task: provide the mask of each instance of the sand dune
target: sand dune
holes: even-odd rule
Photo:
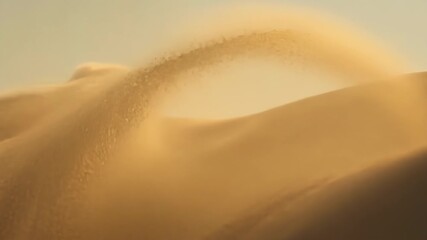
[[[17,166],[2,169],[2,189],[11,184],[12,188],[2,193],[2,235],[12,239],[26,239],[29,233],[47,237],[52,236],[49,229],[59,228],[65,239],[77,237],[72,234],[77,231],[82,239],[116,239],[125,237],[131,239],[198,239],[220,230],[225,225],[233,223],[235,219],[245,218],[246,214],[271,199],[279,198],[285,192],[297,191],[307,185],[321,181],[351,182],[354,177],[341,177],[364,168],[398,156],[403,156],[423,147],[427,141],[425,125],[402,125],[399,116],[389,110],[372,95],[396,86],[417,85],[419,89],[426,89],[424,78],[400,80],[350,88],[316,96],[261,113],[236,119],[216,121],[167,118],[153,115],[121,144],[110,158],[117,159],[95,174],[100,176],[88,182],[76,175],[82,190],[73,192],[79,201],[62,208],[69,211],[65,219],[53,219],[36,208],[49,207],[53,202],[37,203],[37,192],[28,195],[19,195],[9,198],[10,191],[26,192],[30,186],[41,188],[36,191],[51,191],[56,185],[54,177],[66,170],[41,162],[40,167],[30,162],[23,162],[21,167],[32,166],[24,176],[32,175],[34,179],[19,180]],[[10,157],[8,149],[18,147],[38,131],[36,122],[43,126],[43,116],[54,111],[50,108],[62,98],[76,90],[80,96],[87,84],[77,90],[71,85],[53,90],[45,90],[13,97],[5,97],[3,106],[10,118],[23,119],[19,126],[13,121],[4,121],[2,127],[14,135],[2,140],[2,165],[12,166],[17,156]],[[290,235],[280,226],[266,224],[256,225],[255,233],[249,235],[248,239],[265,239]],[[376,220],[368,226],[360,225],[360,234],[367,232],[366,239],[373,239],[370,234],[388,234],[385,228],[378,233],[371,231],[372,225],[380,227],[387,223]],[[367,174],[373,184],[384,184],[382,178],[390,178],[386,170],[384,174]],[[358,189],[371,184],[357,183],[347,195],[364,195]],[[423,98],[421,102],[414,103],[412,111],[422,110],[427,98]],[[416,234],[423,234],[421,225],[411,225]],[[374,198],[370,212],[383,202]],[[28,226],[30,219],[37,219],[38,228]],[[16,171],[9,183],[7,170]],[[32,113],[24,109],[33,107],[41,109]],[[392,206],[399,213],[405,213],[406,209]],[[63,229],[62,220],[74,230]],[[393,194],[397,196],[403,191],[398,186]],[[347,225],[341,220],[345,228],[355,223],[349,219]],[[61,187],[54,192],[75,190]],[[23,113],[33,114],[29,122]],[[423,205],[419,202],[418,210],[423,212]],[[414,216],[412,224],[416,224],[418,217]],[[272,214],[280,214],[282,210],[275,210]],[[331,227],[337,221],[332,216]],[[329,232],[322,233],[330,240]],[[350,200],[344,204],[358,204]],[[36,99],[42,99],[49,104],[44,104]],[[299,239],[299,233],[290,239]],[[413,128],[417,130],[418,135],[414,135]],[[76,171],[70,166],[67,171]],[[394,178],[388,181],[401,181]],[[272,225],[278,228],[270,230]],[[228,239],[222,235],[219,239]],[[90,166],[84,171],[91,171]],[[395,219],[396,224],[401,220]]]
[[[180,161],[184,169],[174,169],[162,182],[161,188],[166,188],[171,195],[166,194],[165,199],[174,199],[173,202],[191,202],[191,206],[183,206],[182,212],[189,213],[198,206],[197,214],[205,214],[206,219],[200,216],[205,221],[193,223],[193,227],[199,230],[208,226],[207,222],[212,223],[212,228],[217,224],[226,222],[238,216],[257,204],[271,198],[277,198],[276,194],[284,191],[288,192],[325,179],[333,179],[379,163],[384,164],[385,160],[398,156],[407,154],[417,149],[424,147],[427,139],[424,133],[426,126],[402,125],[393,114],[372,102],[369,87],[356,87],[318,96],[252,116],[216,123],[166,119],[160,124],[158,118],[145,134],[157,137],[154,143],[150,137],[152,156],[166,168],[173,163],[167,160]],[[130,160],[129,169],[137,169],[139,164],[137,160]],[[413,126],[417,128],[419,135],[414,137],[410,130]],[[139,180],[142,186],[145,179],[146,175]],[[184,181],[180,187],[176,188],[179,181]],[[137,154],[131,158],[140,159]],[[379,85],[379,89],[388,87]],[[126,187],[121,192],[127,193]],[[120,205],[125,204],[119,199]],[[201,195],[191,196],[195,193]],[[185,196],[175,197],[181,194]]]
[[[427,199],[424,189],[426,183],[425,168],[426,150],[407,157],[403,157],[397,161],[371,168],[334,180],[319,182],[295,192],[287,193],[258,207],[247,212],[239,219],[229,224],[221,230],[213,234],[209,239],[397,239],[425,239],[427,235],[425,228],[425,217],[427,210],[423,205]]]
[[[0,239],[268,239],[425,239],[425,195],[422,188],[425,184],[425,154],[410,155],[427,147],[427,110],[427,87],[424,74],[389,79],[395,72],[382,65],[382,57],[362,58],[357,50],[342,46],[310,29],[302,31],[265,31],[235,36],[185,52],[180,55],[164,58],[144,68],[133,70],[118,66],[89,64],[78,68],[71,80],[61,85],[6,94],[0,98]],[[214,120],[176,119],[155,114],[156,99],[161,98],[160,92],[175,82],[177,75],[190,70],[200,71],[219,63],[248,55],[257,57],[268,55],[321,67],[350,79],[360,78],[365,84],[308,98],[257,114],[234,119]]]

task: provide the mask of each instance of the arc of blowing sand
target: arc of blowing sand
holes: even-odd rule
[[[87,104],[74,115],[72,120],[64,124],[59,121],[54,125],[50,123],[40,127],[48,129],[49,134],[45,135],[45,131],[40,131],[29,139],[32,141],[41,142],[43,147],[20,153],[21,159],[31,159],[31,163],[26,162],[20,174],[14,177],[14,183],[5,188],[4,194],[27,201],[32,201],[30,196],[37,195],[39,200],[52,201],[52,189],[74,189],[73,194],[82,190],[95,172],[99,171],[100,166],[105,163],[119,138],[134,126],[140,123],[149,112],[150,105],[161,90],[171,85],[176,75],[192,69],[201,69],[247,54],[251,54],[255,56],[272,55],[288,61],[301,61],[305,64],[312,64],[322,66],[337,72],[372,80],[388,78],[390,74],[390,69],[384,68],[371,59],[363,59],[356,50],[345,48],[340,48],[337,43],[313,34],[309,31],[285,30],[274,30],[240,35],[194,49],[175,57],[162,59],[145,68],[135,70],[122,80],[117,82],[98,97],[94,103]],[[57,179],[49,182],[50,186],[37,187],[37,182],[47,179]],[[13,206],[2,212],[9,216],[22,214],[13,210]],[[54,209],[57,215],[67,215],[64,209],[60,210],[53,204],[48,207]],[[55,170],[49,171],[36,171],[41,167],[47,167]],[[63,196],[72,193],[58,193],[57,198],[68,198]],[[11,156],[2,154],[1,158],[5,159]],[[25,181],[25,179],[40,179],[32,181]],[[18,189],[27,189],[23,193]],[[21,154],[28,154],[23,158]]]

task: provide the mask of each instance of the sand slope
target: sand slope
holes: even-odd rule
[[[254,115],[235,119],[215,121],[167,118],[153,115],[111,144],[102,145],[112,130],[96,117],[109,116],[114,120],[116,115],[104,115],[99,105],[87,104],[103,100],[108,88],[99,88],[98,85],[114,85],[126,72],[121,70],[112,75],[91,76],[85,81],[77,80],[58,87],[7,95],[0,99],[1,118],[0,123],[0,209],[0,239],[199,239],[208,237],[222,239],[288,239],[380,239],[386,237],[397,239],[405,234],[410,239],[424,239],[425,235],[421,219],[425,210],[422,189],[426,168],[422,157],[404,160],[389,167],[374,167],[388,165],[388,161],[411,153],[427,145],[427,116],[424,107],[427,102],[427,86],[423,78],[395,80],[392,84],[380,83],[350,88],[313,97]],[[298,201],[291,215],[283,213],[283,204],[269,205],[284,196],[299,192],[308,200]],[[287,228],[292,215],[305,220]],[[320,191],[319,196],[308,194],[312,188]],[[407,105],[394,105],[395,98]],[[92,141],[101,143],[91,149]],[[373,170],[363,171],[367,166],[374,166]],[[97,163],[91,159],[105,159]],[[411,92],[414,85],[417,93]]]
[[[285,193],[275,199],[248,211],[235,221],[212,234],[208,239],[323,239],[411,239],[425,239],[427,235],[425,227],[427,210],[424,204],[427,199],[424,189],[427,182],[425,173],[427,156],[426,151],[421,151],[387,164],[372,168],[334,180],[317,182],[298,191]]]

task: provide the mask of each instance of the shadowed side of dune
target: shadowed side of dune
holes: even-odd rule
[[[407,156],[402,156],[394,161],[354,173],[327,183],[320,183],[312,192],[310,188],[305,188],[298,198],[292,201],[287,194],[275,201],[245,216],[213,235],[208,239],[266,239],[312,240],[341,239],[365,239],[369,240],[380,239],[398,240],[402,239],[421,240],[427,238],[426,224],[427,206],[426,208],[427,195],[424,190],[427,183],[427,153],[423,151]]]

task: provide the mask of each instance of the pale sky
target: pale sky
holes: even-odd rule
[[[254,3],[275,2],[318,9],[344,20],[364,30],[385,43],[409,61],[412,71],[427,70],[427,31],[424,25],[427,21],[427,0],[360,0],[354,1],[332,0],[266,0],[262,1],[216,0],[51,0],[30,1],[26,0],[0,0],[0,91],[24,86],[64,82],[76,66],[83,62],[94,61],[110,63],[131,64],[140,59],[154,56],[159,46],[168,45],[171,30],[176,31],[174,23],[189,21],[200,11],[232,3]]]

